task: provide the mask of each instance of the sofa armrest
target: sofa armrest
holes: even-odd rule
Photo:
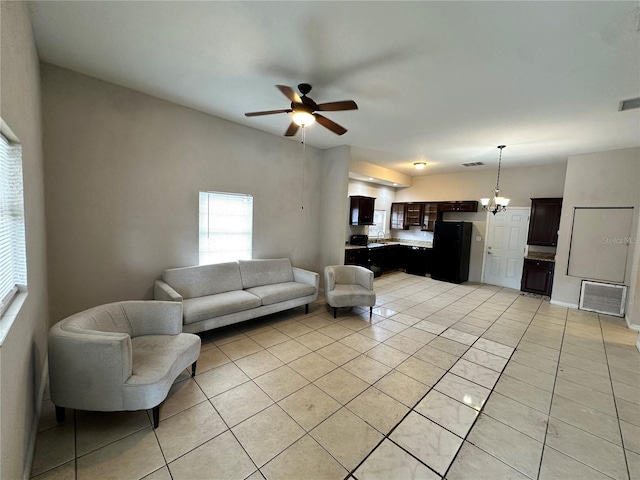
[[[155,280],[154,285],[154,299],[157,300],[168,301],[181,302],[184,298],[177,292],[168,284],[162,280]]]
[[[148,335],[176,335],[182,332],[182,325],[183,321],[182,310],[182,303],[168,301],[125,301],[121,303],[131,327],[132,337]]]
[[[48,351],[51,398],[55,405],[88,410],[102,410],[123,408],[122,386],[132,374],[132,348],[130,336],[124,333],[106,332],[93,332],[81,333],[64,330],[63,321],[52,327],[49,334]],[[87,390],[92,391],[91,395],[87,395]]]
[[[316,292],[318,292],[319,286],[319,275],[318,273],[306,270],[296,267],[292,267],[294,277],[294,281],[314,286],[316,288]]]
[[[335,289],[335,271],[333,267],[329,266],[325,267],[324,276],[324,288],[325,294]]]
[[[357,266],[356,269],[356,282],[360,285],[368,290],[373,290],[374,273],[370,270],[364,267]]]

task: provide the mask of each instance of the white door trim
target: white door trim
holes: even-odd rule
[[[491,220],[491,215],[494,215],[490,212],[487,212],[486,219],[485,234],[482,267],[481,281],[485,284],[485,280],[487,265],[487,251],[489,247],[490,228]],[[506,211],[522,210],[523,214],[527,217],[527,226],[530,219],[530,214],[531,210],[530,207],[509,207]],[[522,256],[524,260],[526,244],[526,237],[523,246]]]

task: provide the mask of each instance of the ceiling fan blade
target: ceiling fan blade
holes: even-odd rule
[[[291,88],[287,86],[281,85],[276,85],[277,88],[293,103],[302,103],[302,101],[299,95]]]
[[[347,100],[345,101],[341,101],[318,104],[318,111],[336,111],[353,110],[357,110],[358,108],[357,104],[351,100]]]
[[[245,113],[245,116],[249,117],[267,115],[283,113],[289,113],[293,110],[289,109],[283,109],[279,110],[263,111],[257,112],[253,112]]]
[[[284,135],[285,136],[294,136],[297,132],[300,126],[293,122],[291,122],[287,130]]]
[[[317,121],[319,123],[326,128],[330,130],[337,135],[342,135],[348,131],[343,127],[329,119],[319,114],[315,113],[313,114]]]

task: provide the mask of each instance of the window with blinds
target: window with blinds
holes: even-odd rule
[[[199,199],[199,265],[218,263],[252,258],[253,197],[253,196],[245,194],[214,192],[200,192]]]
[[[19,144],[10,142],[4,135],[0,134],[0,314],[5,311],[20,287],[26,287],[26,260],[24,214],[23,185],[21,148]]]

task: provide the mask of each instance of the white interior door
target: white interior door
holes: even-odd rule
[[[485,253],[483,282],[489,284],[520,290],[521,279],[524,260],[524,254],[528,232],[530,208],[514,208],[510,207],[506,210],[495,215],[489,214],[486,248]]]

